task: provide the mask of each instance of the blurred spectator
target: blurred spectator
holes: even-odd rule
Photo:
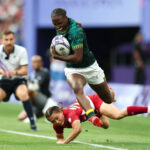
[[[20,34],[21,30],[21,26],[22,14],[22,10],[23,0],[0,0],[0,31],[3,32],[4,30],[8,30],[9,29],[13,31],[15,33],[16,41],[17,44],[21,44],[21,32]],[[1,38],[1,34],[0,32],[0,36]]]
[[[135,36],[133,43],[133,56],[134,60],[135,74],[135,81],[133,81],[137,84],[145,84],[146,79],[145,68],[144,59],[145,61],[145,52],[146,50],[142,42],[143,39],[141,33],[137,33]]]
[[[47,69],[43,68],[43,65],[41,56],[37,55],[36,55],[32,57],[32,66],[34,70],[34,72],[32,72],[29,78],[28,85],[29,93],[31,101],[32,99],[33,111],[37,118],[42,117],[47,108],[53,105],[57,105],[57,103],[53,101],[50,97],[51,97],[51,94],[49,90],[49,86],[50,80],[49,71]],[[21,120],[23,120],[27,118],[25,111],[22,111],[19,115],[18,119]]]

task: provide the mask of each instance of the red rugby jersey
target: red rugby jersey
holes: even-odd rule
[[[80,122],[83,122],[87,120],[87,117],[84,110],[83,109],[76,100],[72,105],[63,109],[63,113],[65,117],[66,121],[65,119],[65,123],[64,126],[58,126],[54,124],[53,123],[53,127],[56,133],[60,134],[63,133],[63,129],[66,128],[70,128],[72,127],[72,123],[76,120],[80,120]],[[103,101],[97,96],[99,95],[94,94],[96,95],[90,95],[88,96],[91,101],[92,104],[95,111],[97,110],[98,112]],[[97,113],[98,116],[101,116],[99,115],[101,114]]]

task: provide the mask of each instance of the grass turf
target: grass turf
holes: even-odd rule
[[[104,145],[109,146],[118,147],[131,150],[150,150],[150,117],[141,117],[133,116],[135,117],[130,117],[123,119],[119,121],[115,120],[110,120],[110,128],[106,130],[99,128],[95,127],[89,122],[82,123],[82,132],[76,140],[80,141],[85,142]],[[0,132],[0,150],[58,150],[68,150],[72,149],[73,150],[85,150],[83,149],[89,150],[93,149],[108,150],[104,148],[98,148],[87,145],[80,144],[74,143],[63,145],[57,145],[55,140],[45,139],[21,135],[17,135],[8,133]],[[32,132],[29,128],[29,124],[22,123],[17,120],[17,116],[22,109],[22,105],[4,103],[0,103],[0,129],[3,129],[16,131],[35,134],[55,137],[55,133],[52,128],[51,124],[46,123],[44,118],[38,120],[37,125],[40,131],[38,132]],[[71,129],[65,129],[65,138],[71,131]]]

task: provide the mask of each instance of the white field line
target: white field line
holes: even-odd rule
[[[0,129],[0,132],[10,133],[11,134],[15,134],[29,136],[34,137],[47,139],[56,140],[56,139],[57,138],[48,136],[40,135],[33,134],[21,132],[8,130],[2,129]],[[102,145],[89,143],[78,141],[74,141],[74,143],[82,144],[91,146],[96,147],[109,149],[114,150],[127,150],[129,149],[117,148],[115,147]]]

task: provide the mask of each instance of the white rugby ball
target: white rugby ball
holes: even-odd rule
[[[63,56],[68,56],[70,52],[70,45],[67,39],[61,35],[57,35],[59,36],[55,36],[52,40],[52,45],[57,54]]]

